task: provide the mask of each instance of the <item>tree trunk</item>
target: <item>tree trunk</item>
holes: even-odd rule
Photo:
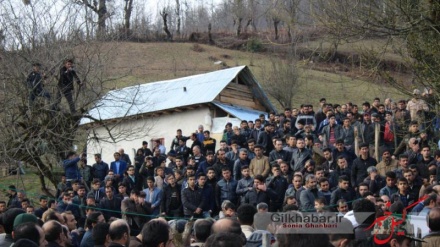
[[[248,28],[251,24],[252,23],[252,19],[248,19],[248,20],[245,27],[245,33],[249,32],[248,31]]]
[[[240,17],[239,16],[237,23],[237,25],[236,36],[239,37],[241,33],[242,29],[242,20],[244,20]]]
[[[167,18],[168,14],[164,8],[163,10],[160,14],[162,17],[164,24],[164,25],[163,29],[167,36],[167,40],[170,41],[172,40],[172,36],[171,32],[170,32],[168,27]]]
[[[125,39],[128,39],[130,36],[130,20],[133,8],[133,0],[125,0],[124,15],[124,33]]]
[[[54,186],[56,188],[58,182],[54,175],[53,176],[52,170],[47,166],[44,163],[40,158],[36,158],[35,160],[36,166],[38,169],[38,174],[41,186],[41,191],[47,195],[51,197],[55,197],[54,196],[50,191],[46,184],[45,178],[48,178],[50,181]]]
[[[253,19],[251,24],[253,29],[253,32],[256,33],[258,32],[255,20]]]
[[[279,36],[278,31],[278,26],[280,22],[281,21],[277,19],[273,19],[274,26],[275,36],[275,40],[278,40]]]
[[[208,26],[208,36],[209,40],[208,41],[210,45],[211,45],[215,44],[214,40],[213,40],[211,31],[212,27],[211,23],[209,23]]]
[[[176,32],[177,36],[180,36],[181,23],[180,8],[180,0],[176,0],[176,9],[175,14],[176,12],[177,24],[176,22],[177,27],[176,28]]]
[[[105,22],[107,17],[106,0],[99,0],[99,6],[97,11],[98,17],[98,39],[103,40],[106,32],[106,24]]]

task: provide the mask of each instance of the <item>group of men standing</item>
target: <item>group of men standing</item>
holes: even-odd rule
[[[66,98],[71,113],[76,113],[75,103],[74,96],[74,81],[76,81],[79,86],[83,85],[74,68],[73,60],[67,59],[64,64],[60,69],[57,78],[58,82],[55,100],[54,102],[51,102],[51,96],[47,89],[46,90],[44,86],[48,83],[49,75],[41,71],[41,63],[34,63],[32,72],[28,76],[27,80],[27,84],[29,91],[29,108],[32,109],[34,102],[37,97],[41,97],[45,98],[48,102],[52,111],[58,110],[58,106],[61,101],[62,95]]]

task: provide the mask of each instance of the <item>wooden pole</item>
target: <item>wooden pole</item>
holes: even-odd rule
[[[380,123],[375,122],[374,125],[375,123],[375,130],[374,128],[375,132],[375,157],[378,162],[379,160],[379,141],[380,127]]]
[[[357,157],[358,155],[359,157],[359,142],[358,131],[358,127],[356,126],[354,126],[354,151]]]

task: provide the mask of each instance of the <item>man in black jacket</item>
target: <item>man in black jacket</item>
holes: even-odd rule
[[[375,159],[370,157],[369,154],[369,145],[366,143],[364,143],[360,145],[359,157],[353,161],[353,163],[351,171],[351,182],[353,187],[356,191],[358,186],[368,175],[367,169],[371,166],[376,166],[377,162]]]
[[[188,178],[188,187],[183,190],[182,195],[182,202],[184,210],[184,214],[186,218],[195,217],[200,217],[202,216],[205,199],[202,195],[202,191],[196,185],[196,180],[195,175],[190,175]]]
[[[42,97],[50,101],[50,95],[44,88],[45,81],[44,83],[44,81],[46,78],[45,74],[40,72],[40,66],[42,66],[38,63],[34,63],[33,66],[33,70],[29,75],[27,79],[27,85],[30,91],[29,100],[29,108],[32,108],[34,102],[36,97]]]
[[[268,178],[267,178],[266,182],[267,184],[267,188],[272,190],[276,192],[275,196],[271,197],[271,200],[269,210],[271,212],[276,212],[279,210],[281,211],[285,193],[288,187],[288,183],[286,179],[282,176],[281,175],[280,166],[275,164],[272,168],[272,172],[273,176]]]
[[[282,162],[290,162],[292,158],[291,154],[292,153],[283,149],[283,143],[281,139],[277,139],[275,142],[275,149],[270,152],[269,157],[269,161],[271,166],[276,165],[281,165]]]
[[[163,188],[163,195],[161,203],[161,211],[163,216],[176,217],[182,217],[182,212],[181,189],[181,185],[177,184],[175,178],[173,174],[171,174],[167,176],[167,181],[168,185]]]
[[[99,207],[105,210],[102,211],[102,212],[107,222],[111,217],[120,218],[121,218],[121,212],[120,214],[121,208],[121,199],[118,197],[114,196],[114,194],[113,190],[111,186],[107,186],[105,189],[106,198],[105,196],[100,202]]]
[[[269,205],[270,205],[270,201],[276,201],[277,199],[277,192],[270,188],[265,185],[263,176],[261,175],[256,175],[254,179],[253,188],[253,189],[247,192],[244,198],[244,202],[252,205],[256,207],[258,203],[265,203]]]
[[[347,175],[343,175],[339,177],[338,182],[338,188],[332,192],[331,196],[330,205],[332,206],[337,205],[337,202],[341,199],[343,199],[348,202],[349,207],[351,208],[351,202],[355,199],[354,194],[351,190],[349,184],[350,186],[350,179]]]
[[[264,131],[260,132],[257,140],[257,144],[259,144],[263,146],[264,148],[264,154],[265,156],[269,156],[270,152],[274,149],[273,141],[272,140],[274,128],[274,125],[270,124],[268,124],[264,126]]]
[[[143,186],[143,182],[141,176],[135,174],[135,167],[131,165],[130,164],[127,168],[127,175],[128,176],[124,177],[123,182],[127,187],[127,193],[129,193],[134,189],[141,191]]]
[[[75,107],[74,100],[73,102],[74,82],[73,84],[74,80],[75,79],[78,85],[82,86],[83,84],[80,80],[73,66],[73,60],[70,59],[66,60],[64,65],[60,70],[58,85],[58,90],[56,98],[56,103],[57,107],[58,105],[61,101],[62,93],[68,102],[71,113],[75,113],[76,112]]]

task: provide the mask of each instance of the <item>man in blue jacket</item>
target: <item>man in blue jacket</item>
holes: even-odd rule
[[[74,180],[80,180],[81,177],[79,169],[77,164],[80,160],[80,158],[75,152],[71,151],[67,154],[67,159],[63,161],[63,167],[65,171],[66,181],[67,187],[71,187],[71,181]]]
[[[123,175],[126,170],[127,166],[127,164],[123,159],[122,161],[121,156],[119,152],[115,152],[114,155],[114,157],[115,161],[111,162],[110,169],[114,171],[116,175],[119,175],[119,178],[123,179]]]

